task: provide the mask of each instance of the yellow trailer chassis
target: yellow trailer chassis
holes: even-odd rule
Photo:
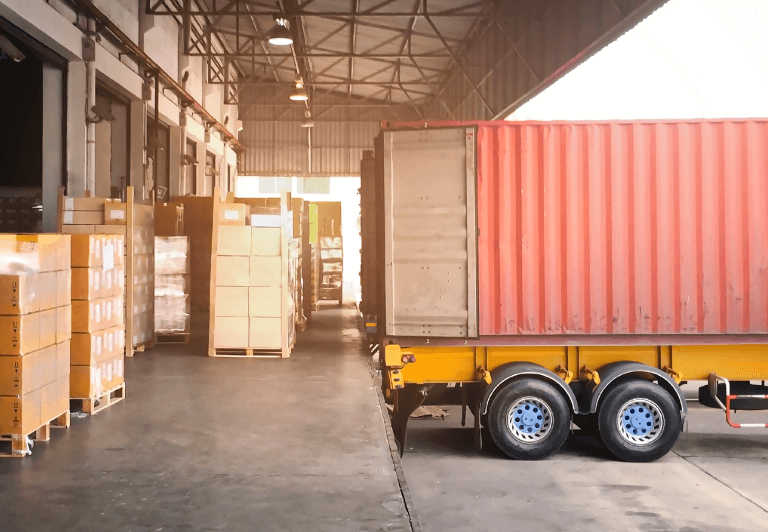
[[[462,403],[474,413],[476,444],[482,447],[481,426],[491,425],[491,433],[497,443],[491,414],[498,416],[496,434],[503,440],[510,434],[519,436],[505,452],[519,458],[539,458],[551,453],[531,453],[539,440],[532,439],[526,447],[526,429],[535,430],[539,425],[528,425],[509,408],[525,413],[525,407],[555,417],[556,411],[539,395],[556,391],[561,397],[576,425],[594,429],[614,454],[621,459],[637,461],[652,460],[666,453],[669,449],[651,451],[657,441],[633,436],[632,431],[645,429],[644,417],[668,432],[673,426],[677,432],[666,445],[671,449],[679,434],[687,411],[687,404],[679,385],[688,381],[707,381],[712,401],[707,406],[719,407],[727,412],[737,409],[764,409],[768,404],[768,389],[757,386],[758,393],[731,395],[730,380],[748,387],[748,381],[768,379],[768,345],[758,344],[708,345],[534,346],[425,346],[407,347],[392,343],[382,349],[381,360],[384,394],[394,404],[393,427],[402,452],[405,441],[408,417],[423,401],[431,385],[449,383],[461,389]],[[637,397],[635,401],[612,407],[611,417],[601,413],[623,396]],[[511,396],[504,414],[493,412],[492,403],[502,401],[503,396]],[[621,433],[612,450],[607,440],[611,440],[615,424]],[[668,397],[676,407],[677,415],[664,405]],[[514,393],[506,388],[519,388],[521,393]],[[740,427],[727,416],[730,425]],[[654,399],[659,392],[666,394]]]

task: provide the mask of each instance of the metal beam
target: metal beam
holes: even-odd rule
[[[423,0],[423,14],[425,19],[430,25],[435,33],[443,43],[444,46],[451,56],[454,62],[472,88],[488,111],[490,112],[491,116],[494,116],[495,114],[491,107],[480,92],[475,84],[469,76],[440,32],[434,23],[431,18],[432,14],[428,13],[427,0]]]

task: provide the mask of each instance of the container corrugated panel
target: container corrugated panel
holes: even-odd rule
[[[479,314],[481,335],[630,334],[767,334],[768,328],[768,120],[741,121],[614,123],[499,123],[478,125]]]

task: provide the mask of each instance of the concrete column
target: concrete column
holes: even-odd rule
[[[86,188],[86,66],[82,61],[71,61],[69,64],[67,80],[67,126],[66,130],[67,140],[67,194],[71,196],[82,197]]]
[[[111,160],[111,183],[110,188],[114,187],[119,191],[124,186],[129,173],[128,156],[128,109],[125,105],[113,103],[112,108],[112,113],[115,119],[111,124],[112,145]]]
[[[169,162],[168,175],[168,195],[162,201],[169,201],[174,198],[184,195],[183,176],[184,171],[181,165],[181,159],[185,149],[184,142],[184,128],[175,126],[170,128]]]
[[[135,194],[137,199],[144,199],[145,181],[144,171],[145,159],[145,129],[146,125],[145,104],[142,100],[133,100],[130,102],[129,151],[130,154],[129,163],[130,184],[135,188]]]
[[[57,228],[57,202],[58,188],[62,183],[62,172],[64,164],[63,141],[63,119],[64,115],[63,72],[56,68],[43,63],[43,146],[42,199],[43,203],[42,224],[42,232],[55,232]]]

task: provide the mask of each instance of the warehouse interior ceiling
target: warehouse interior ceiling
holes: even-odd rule
[[[243,128],[238,138],[246,149],[239,159],[239,175],[264,176],[359,176],[363,150],[370,149],[383,121],[404,122],[490,120],[503,118],[661,6],[666,0],[223,0],[146,0],[146,14],[174,17],[183,29],[184,53],[203,58],[208,84],[225,85],[225,104],[237,104]],[[280,46],[269,43],[287,28],[292,45]],[[292,93],[306,93],[306,101],[293,101]]]
[[[241,121],[303,121],[308,109],[314,121],[486,120],[506,117],[512,109],[660,6],[665,0],[281,0],[275,2],[248,0],[147,0],[147,14],[176,17],[184,29],[185,53],[206,58],[209,83],[227,85],[227,103],[239,103]],[[294,44],[276,47],[267,40],[276,33],[276,19],[286,20]],[[307,102],[289,100],[298,78],[309,96]]]

